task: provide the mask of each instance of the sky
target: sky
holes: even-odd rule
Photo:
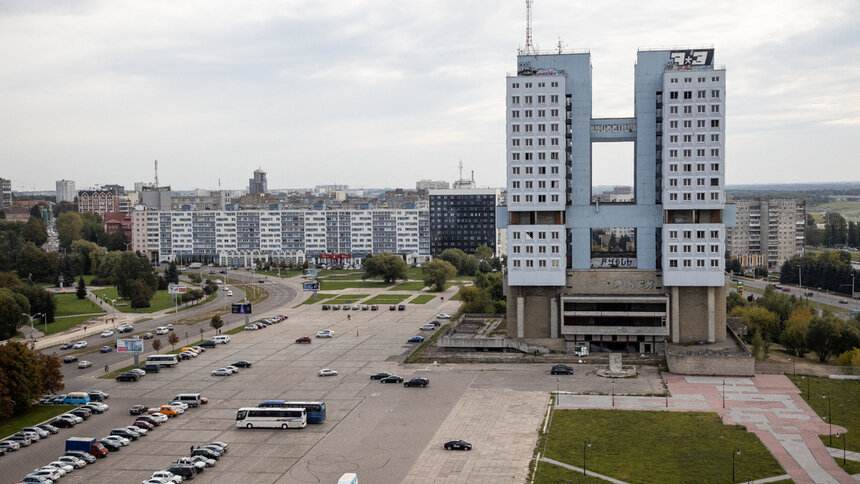
[[[505,186],[505,76],[515,71],[517,50],[525,41],[525,0],[424,1],[354,0],[321,1],[145,0],[0,0],[0,177],[12,180],[14,190],[53,190],[57,179],[74,179],[78,188],[117,183],[131,189],[135,181],[153,182],[153,160],[159,160],[159,183],[178,189],[246,189],[254,169],[266,170],[270,189],[338,183],[356,187],[413,187],[417,179],[455,180],[461,160],[467,178],[473,170],[478,186]],[[534,0],[532,33],[537,49],[590,49],[593,68],[593,117],[633,116],[633,72],[637,49],[680,46],[714,46],[716,64],[727,66],[726,184],[860,181],[857,141],[860,136],[860,4],[855,0],[670,1],[607,1]],[[632,147],[602,147],[594,152],[600,184],[623,183],[632,166]]]

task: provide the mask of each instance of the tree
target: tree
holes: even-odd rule
[[[203,298],[204,294],[202,290],[196,289],[188,289],[182,296],[182,302],[184,303],[193,302]]]
[[[30,242],[40,247],[46,243],[48,238],[46,227],[44,222],[39,218],[31,216],[23,228],[22,235],[25,241]]]
[[[742,324],[746,325],[748,335],[758,332],[762,338],[772,341],[776,341],[781,332],[781,322],[778,315],[760,306],[752,306],[750,307],[738,307],[732,314],[740,317]]]
[[[487,261],[493,257],[493,251],[490,247],[485,244],[482,244],[476,248],[475,252],[475,256],[481,261]]]
[[[56,264],[48,254],[31,242],[27,242],[21,250],[17,257],[16,263],[18,274],[22,277],[29,277],[31,274],[34,281],[50,281],[56,271]]]
[[[366,279],[381,276],[386,283],[393,283],[398,279],[407,279],[407,266],[404,260],[400,256],[385,252],[378,254],[368,256],[365,260],[363,266],[365,272],[361,279]]]
[[[22,296],[7,288],[0,288],[0,339],[4,340],[13,337],[16,333],[23,320],[23,313],[29,313],[29,302]],[[21,306],[26,302],[26,307]]]
[[[137,279],[130,282],[128,286],[127,293],[130,300],[130,304],[132,308],[143,308],[150,307],[150,302],[153,296],[153,293],[150,287],[143,283],[143,281]]]
[[[740,274],[743,270],[740,261],[737,257],[726,257],[726,270],[732,273],[736,274]]]
[[[175,345],[179,342],[179,338],[175,332],[170,332],[168,337],[168,341],[171,345],[174,350],[175,350]]]
[[[99,214],[92,212],[85,212],[80,214],[83,224],[81,231],[81,238],[89,241],[98,243],[98,242],[102,241],[105,235],[103,219]]]
[[[210,295],[218,290],[218,285],[211,280],[212,279],[207,279],[205,284],[203,288],[203,290],[206,295]]]
[[[168,283],[177,284],[179,281],[179,273],[175,261],[171,261],[168,266],[165,272],[165,278]]]
[[[53,355],[47,355],[40,352],[36,354],[35,362],[42,388],[42,393],[54,394],[64,389],[63,376],[61,369],[61,363],[58,357]]]
[[[822,317],[814,317],[809,324],[806,335],[806,339],[808,348],[817,354],[821,362],[826,362],[834,353],[835,348],[840,335],[834,316],[830,315],[826,315]]]
[[[72,269],[75,274],[83,275],[98,274],[101,272],[102,266],[105,259],[106,253],[105,249],[92,242],[84,240],[77,240],[71,243],[71,254],[69,258]]]
[[[224,325],[223,321],[219,315],[215,315],[211,318],[210,325],[211,327],[216,330],[216,332]]]
[[[460,290],[460,295],[464,302],[463,307],[463,311],[469,313],[475,313],[479,314],[492,313],[495,309],[495,305],[486,291],[475,286],[468,286],[470,287],[465,287]]]
[[[726,308],[727,313],[731,313],[736,307],[744,307],[748,304],[747,300],[742,297],[739,293],[735,292],[730,292],[726,299],[727,310]]]
[[[162,345],[161,340],[157,338],[152,341],[152,346],[153,350],[157,352],[158,351],[161,349]]]
[[[118,294],[122,297],[126,298],[130,297],[129,291],[132,281],[138,280],[142,282],[153,291],[157,290],[158,286],[157,274],[155,270],[147,259],[129,251],[116,251],[111,252],[106,255],[100,271],[100,276],[105,277],[109,277],[113,282],[117,289]]]
[[[837,365],[842,366],[860,366],[860,348],[855,348],[841,354],[837,359]]]
[[[128,246],[126,245],[129,241],[122,230],[118,230],[109,234],[105,234],[100,243],[109,251],[114,251],[127,250]]]
[[[46,320],[49,324],[54,321],[54,315],[56,308],[56,301],[52,294],[43,288],[38,286],[33,286],[22,284],[11,288],[17,297],[21,297],[25,304],[28,308],[27,312],[31,314],[40,313],[45,315]]]
[[[448,261],[437,259],[423,264],[421,268],[424,275],[424,282],[425,286],[434,286],[434,290],[442,292],[445,288],[445,283],[456,276],[457,272],[456,267]]]
[[[760,359],[763,351],[764,341],[759,330],[756,330],[751,340],[752,350],[752,356],[756,359]]]
[[[780,336],[780,342],[786,349],[790,353],[800,358],[809,352],[806,340],[806,334],[808,327],[813,315],[807,307],[801,306],[794,311],[786,322],[785,328]]]
[[[71,285],[75,283],[75,279],[71,269],[71,265],[68,256],[64,256],[59,259],[57,270],[57,279],[55,282],[55,286],[59,287],[62,283],[63,287],[71,287]]]
[[[39,377],[39,373],[35,360],[35,354],[25,344],[15,341],[10,341],[4,345],[0,345],[0,372],[3,376],[3,383],[0,387],[0,407],[5,415],[0,415],[7,418],[13,414],[19,414],[29,410],[42,394],[42,383]]]
[[[71,247],[72,242],[81,238],[81,233],[84,226],[84,221],[78,213],[74,212],[64,212],[57,217],[55,223],[60,246],[67,249]]]
[[[87,290],[85,282],[82,276],[81,276],[78,281],[77,285],[76,292],[77,299],[81,300],[85,299],[87,294]]]
[[[436,256],[436,260],[444,260],[449,262],[457,269],[458,273],[460,273],[464,264],[466,256],[465,252],[459,249],[446,249]]]

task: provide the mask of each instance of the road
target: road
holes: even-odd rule
[[[835,294],[824,291],[819,291],[814,288],[805,287],[801,288],[795,285],[777,284],[789,291],[783,291],[784,294],[807,298],[810,302],[824,304],[848,311],[860,310],[860,300],[854,299],[853,301],[849,296],[842,294]],[[744,277],[738,277],[737,279],[743,281],[745,287],[752,287],[763,291],[768,284],[773,284],[760,279],[755,279]],[[806,293],[813,293],[807,297]],[[838,301],[846,301],[842,304]]]

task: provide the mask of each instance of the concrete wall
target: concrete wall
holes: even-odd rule
[[[565,292],[577,295],[645,295],[665,294],[662,284],[662,279],[658,271],[623,269],[607,269],[603,270],[578,270],[568,271]]]
[[[712,353],[674,352],[670,350],[667,353],[667,364],[670,372],[683,375],[730,376],[755,376],[755,360],[750,356],[740,354],[734,355],[723,355]]]
[[[531,339],[538,338],[551,338],[551,306],[553,299],[558,296],[559,288],[547,287],[526,287],[508,286],[507,301],[507,337],[512,338],[518,338],[519,329],[517,316],[520,298],[522,296],[524,323],[522,337]]]
[[[671,318],[678,320],[679,332],[677,342],[684,343],[703,341],[709,341],[710,337],[709,326],[709,290],[713,291],[712,309],[714,329],[713,337],[715,341],[724,341],[726,337],[725,327],[726,321],[726,308],[725,304],[726,294],[726,287],[678,287],[678,313],[671,313]]]

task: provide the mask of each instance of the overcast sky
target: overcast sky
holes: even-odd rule
[[[0,177],[12,179],[14,190],[53,189],[56,179],[74,179],[79,187],[153,180],[153,160],[159,160],[159,181],[176,189],[211,188],[245,189],[255,168],[267,171],[270,189],[336,183],[359,187],[412,187],[419,178],[455,180],[460,159],[480,186],[505,186],[505,74],[515,70],[517,48],[525,43],[525,0],[421,1],[252,1],[0,0]],[[860,181],[860,28],[860,2],[852,0],[706,1],[606,1],[534,0],[533,33],[538,49],[552,49],[561,38],[566,48],[592,51],[595,117],[633,116],[633,71],[637,48],[714,45],[715,63],[727,65],[727,183]],[[599,173],[628,173],[632,148],[602,148],[594,153]],[[607,183],[626,181],[622,178],[598,180]]]

